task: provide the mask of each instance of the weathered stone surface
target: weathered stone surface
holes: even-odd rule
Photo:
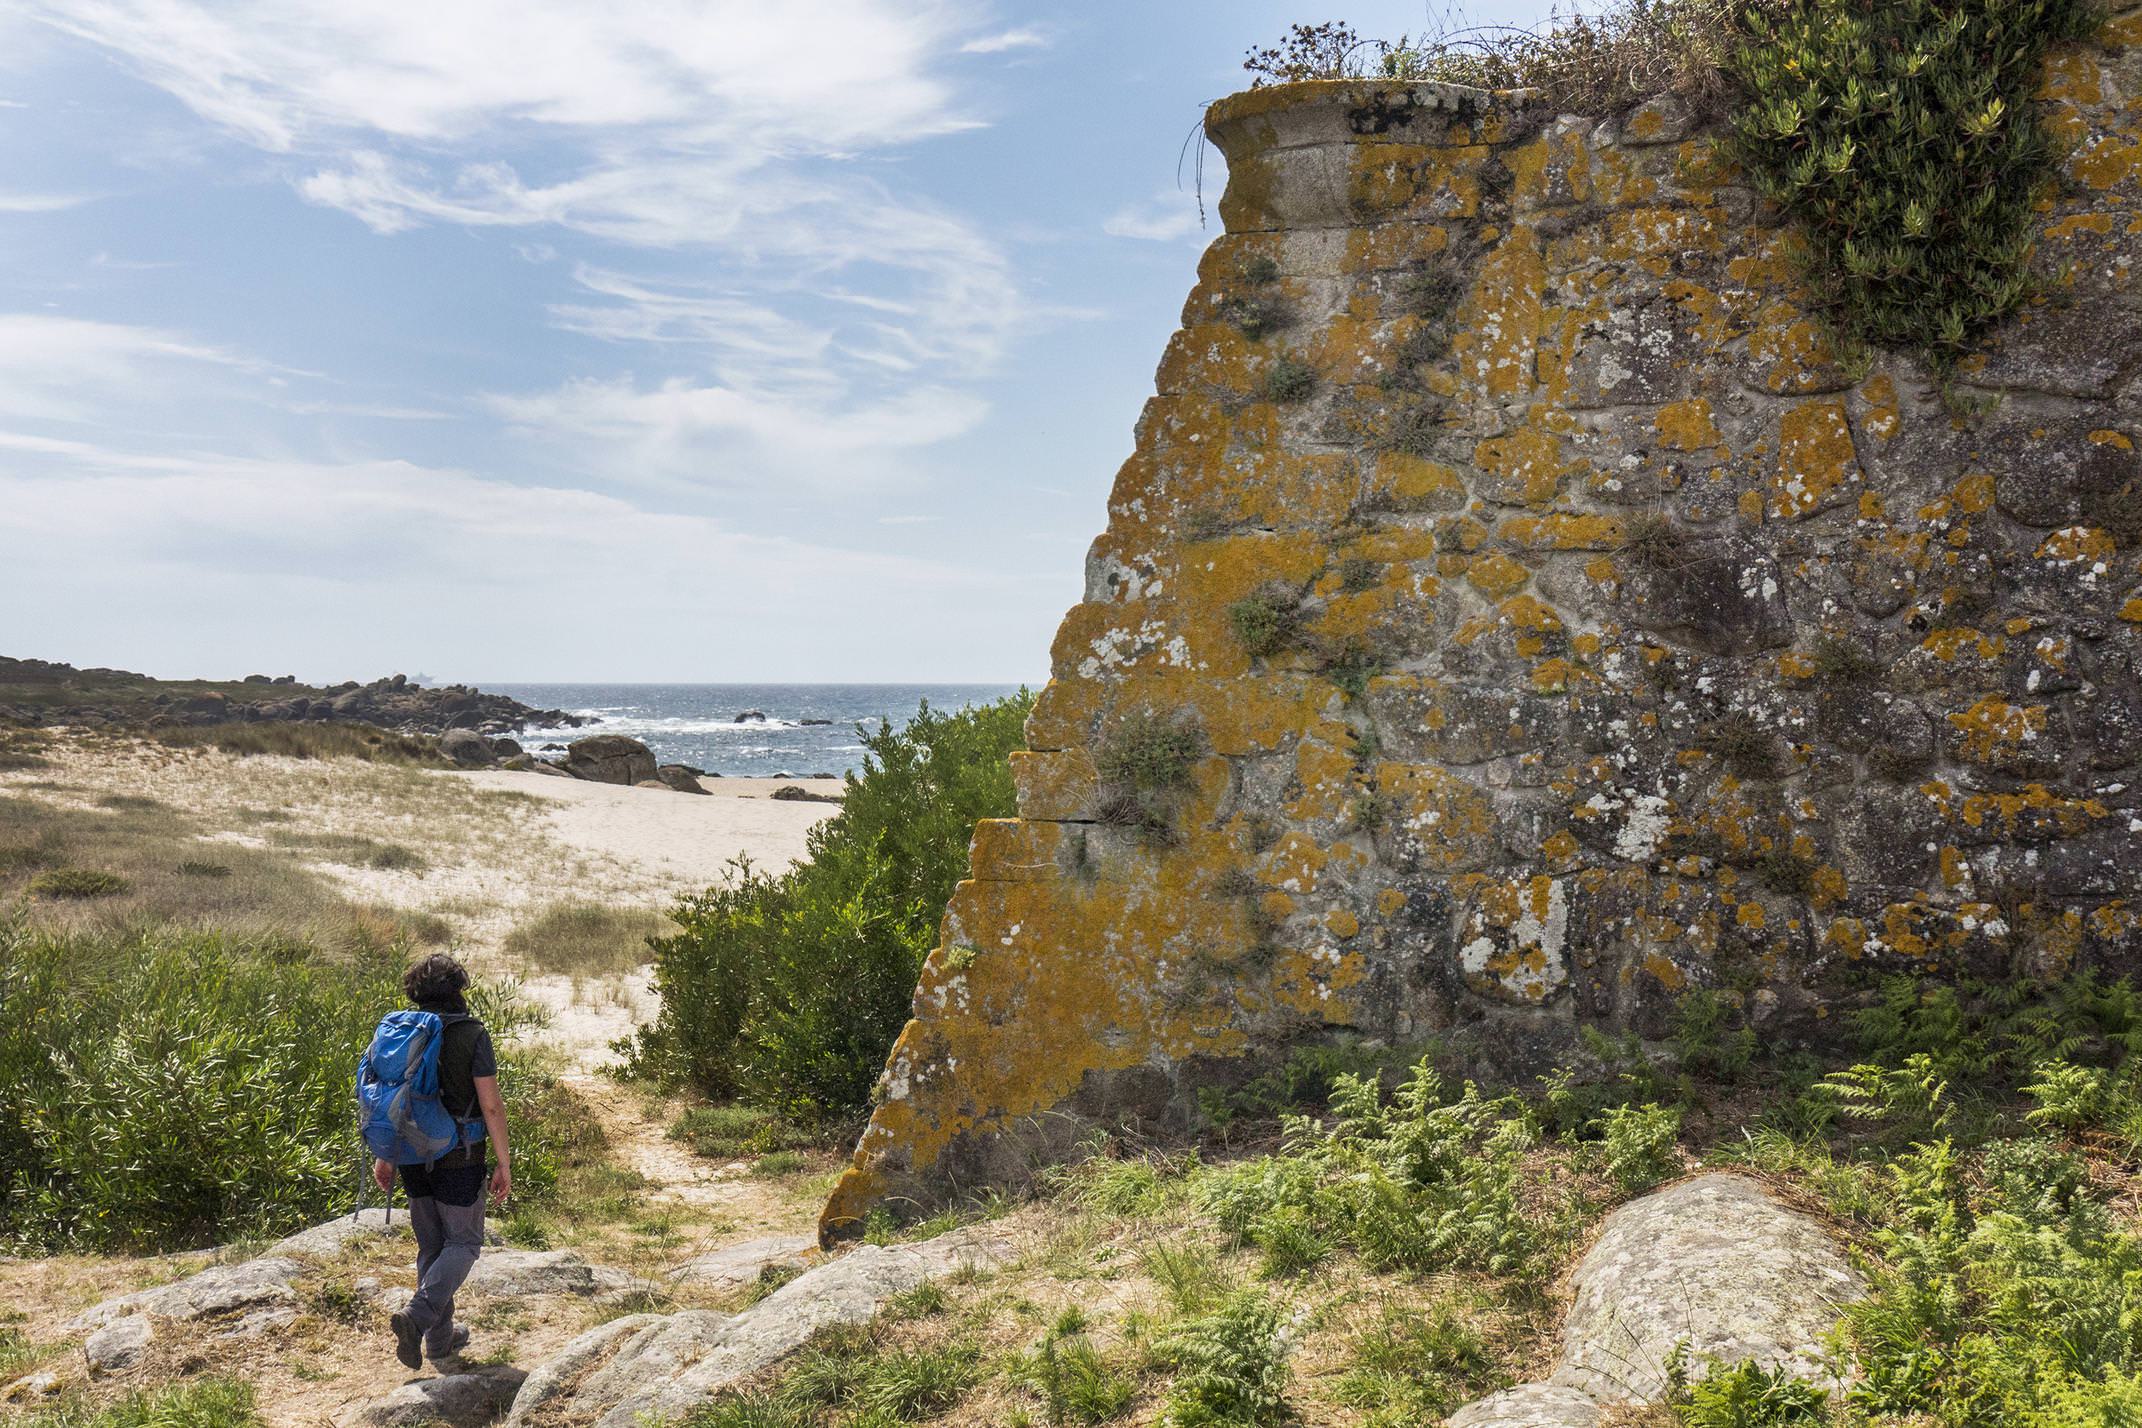
[[[409,1382],[363,1409],[359,1421],[383,1428],[418,1428],[440,1422],[455,1428],[471,1428],[492,1421],[508,1408],[528,1375],[507,1365],[495,1365],[471,1372],[442,1375]]]
[[[266,1257],[302,1257],[325,1258],[339,1254],[347,1245],[391,1233],[405,1234],[409,1233],[406,1213],[391,1215],[385,1207],[371,1207],[323,1223],[285,1238],[264,1251]]]
[[[654,756],[642,742],[622,735],[599,735],[572,741],[563,765],[566,771],[583,780],[631,786],[655,777],[657,766]]]
[[[892,1297],[968,1265],[989,1266],[1008,1257],[1006,1244],[986,1225],[912,1245],[861,1247],[809,1271],[733,1317],[701,1311],[629,1316],[587,1332],[531,1374],[516,1400],[508,1423],[513,1426],[565,1422],[609,1428],[632,1428],[647,1420],[680,1417],[726,1387],[785,1358],[822,1327],[868,1322]]]
[[[1272,85],[1216,104],[1206,127],[1229,161],[1224,234],[1209,247],[1086,563],[1086,598],[1064,618],[1016,772],[1021,817],[982,824],[850,1170],[821,1217],[828,1238],[855,1231],[872,1207],[1025,1174],[1097,1120],[1188,1117],[1202,1087],[1241,1080],[1316,1036],[1446,1040],[1484,1075],[1522,1079],[1567,1055],[1586,1026],[1658,1039],[1689,992],[1707,990],[1771,1047],[1825,1049],[1883,976],[1971,974],[2003,955],[2055,977],[2142,945],[2142,852],[2128,791],[2142,781],[2142,322],[2135,322],[2142,183],[2136,47],[2116,31],[2063,52],[2048,119],[2073,146],[2041,220],[2039,272],[2072,292],[1991,333],[1963,380],[2011,393],[1998,411],[1958,421],[1923,365],[1893,354],[1848,374],[1829,350],[1783,225],[1738,178],[1718,137],[1667,104],[1597,125],[1526,108],[1522,98],[1365,80]],[[1166,837],[1123,825],[1146,814],[1099,776],[1111,748],[1150,714],[1192,728],[1198,750],[1160,814]],[[1308,397],[1276,403],[1264,380],[1281,357],[1314,375]]]
[[[438,746],[440,753],[457,764],[466,767],[481,767],[491,764],[496,757],[489,741],[470,728],[450,729],[439,737]]]
[[[299,1259],[272,1255],[237,1264],[211,1267],[176,1283],[103,1301],[67,1322],[64,1330],[73,1334],[97,1328],[125,1316],[143,1314],[178,1320],[201,1320],[236,1315],[260,1309],[294,1305],[296,1297],[290,1286],[308,1267]]]
[[[573,1251],[486,1250],[478,1259],[463,1284],[467,1293],[497,1297],[526,1297],[556,1295],[593,1296],[628,1292],[649,1287],[647,1282],[622,1270],[590,1264]]]
[[[1843,1306],[1864,1296],[1863,1283],[1829,1233],[1817,1222],[1785,1206],[1746,1176],[1708,1174],[1639,1199],[1616,1212],[1573,1274],[1574,1300],[1564,1327],[1564,1349],[1554,1382],[1588,1391],[1605,1401],[1656,1402],[1667,1392],[1663,1363],[1678,1343],[1687,1345],[1692,1365],[1752,1359],[1817,1380],[1831,1372],[1821,1343]]]
[[[154,1329],[148,1314],[137,1312],[113,1319],[91,1333],[84,1342],[83,1353],[93,1375],[120,1372],[135,1366],[154,1338]]]
[[[1461,1408],[1446,1420],[1446,1428],[1597,1428],[1605,1409],[1599,1400],[1581,1390],[1551,1383],[1528,1383],[1496,1394]]]
[[[774,1236],[742,1242],[688,1261],[668,1272],[671,1280],[716,1289],[738,1289],[758,1280],[767,1269],[803,1270],[819,1257],[815,1236]]]
[[[1616,1210],[1573,1274],[1574,1301],[1564,1326],[1562,1350],[1553,1377],[1492,1395],[1452,1414],[1449,1428],[1594,1428],[1606,1406],[1663,1402],[1669,1387],[1664,1364],[1677,1347],[1686,1347],[1691,1375],[1701,1378],[1712,1364],[1753,1360],[1835,1388],[1834,1370],[1822,1346],[1842,1307],[1864,1295],[1864,1285],[1824,1227],[1781,1203],[1745,1176],[1714,1172],[1651,1194]]]

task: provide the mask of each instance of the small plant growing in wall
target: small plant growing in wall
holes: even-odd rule
[[[1261,255],[1248,260],[1241,272],[1242,290],[1226,295],[1217,305],[1216,314],[1219,320],[1232,324],[1253,342],[1292,325],[1293,312],[1282,296],[1272,290],[1280,277],[1279,265],[1272,257]]]
[[[1299,601],[1291,591],[1275,586],[1269,586],[1228,606],[1228,618],[1238,640],[1253,658],[1263,658],[1283,650],[1293,643],[1299,634],[1301,613]]]
[[[1381,578],[1384,568],[1381,562],[1356,554],[1343,557],[1338,563],[1337,572],[1342,590],[1349,594],[1360,594],[1374,589]]]
[[[1734,711],[1715,721],[1704,729],[1698,740],[1699,747],[1719,760],[1728,772],[1743,780],[1767,780],[1781,777],[1786,765],[1775,734],[1745,712]]]
[[[1286,357],[1279,357],[1274,360],[1266,372],[1262,384],[1263,394],[1268,401],[1279,404],[1293,404],[1307,399],[1315,391],[1316,379],[1313,369],[1306,364]]]
[[[1138,829],[1154,837],[1167,837],[1172,831],[1175,806],[1191,784],[1192,769],[1208,747],[1202,733],[1184,719],[1166,717],[1144,708],[1125,714],[1099,752],[1095,762],[1103,784],[1097,812],[1101,822]]]
[[[1383,672],[1382,662],[1366,643],[1357,639],[1349,639],[1328,655],[1323,666],[1323,675],[1339,688],[1349,702],[1356,702],[1365,695],[1370,681]]]

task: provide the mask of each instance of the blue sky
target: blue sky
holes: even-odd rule
[[[319,681],[415,670],[468,680],[1038,680],[1057,621],[1080,594],[1082,561],[1205,242],[1184,147],[1206,102],[1242,86],[1241,54],[1315,14],[1263,0],[1066,3],[586,0],[0,0],[0,652],[186,676],[292,672]],[[1344,16],[1366,34],[1417,32],[1437,22],[1421,3],[1355,3]],[[1540,23],[1546,4],[1474,3],[1460,21]],[[1223,174],[1207,149],[1207,213]]]

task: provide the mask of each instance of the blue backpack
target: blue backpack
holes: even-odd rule
[[[394,1164],[430,1164],[446,1154],[484,1139],[484,1125],[481,1119],[461,1120],[448,1111],[441,1099],[439,1077],[441,1052],[448,1020],[435,1012],[408,1010],[391,1013],[382,1019],[357,1071],[357,1094],[360,1127],[367,1147],[374,1156]]]

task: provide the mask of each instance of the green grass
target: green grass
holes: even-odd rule
[[[262,1421],[255,1410],[253,1389],[249,1385],[231,1380],[213,1378],[130,1393],[99,1408],[81,1400],[34,1412],[19,1420],[22,1428],[258,1428]]]
[[[671,1125],[668,1136],[687,1145],[694,1153],[712,1159],[727,1161],[781,1152],[813,1148],[825,1143],[823,1134],[791,1124],[760,1108],[733,1103],[689,1107]]]
[[[107,871],[81,868],[56,868],[34,874],[29,880],[25,890],[33,897],[64,899],[88,899],[114,896],[130,891],[130,885],[124,877]]]
[[[646,909],[617,907],[594,903],[561,903],[548,906],[516,925],[507,935],[503,950],[527,967],[577,976],[599,977],[628,972],[649,963],[654,958],[649,939],[675,933],[676,927],[664,914]]]

